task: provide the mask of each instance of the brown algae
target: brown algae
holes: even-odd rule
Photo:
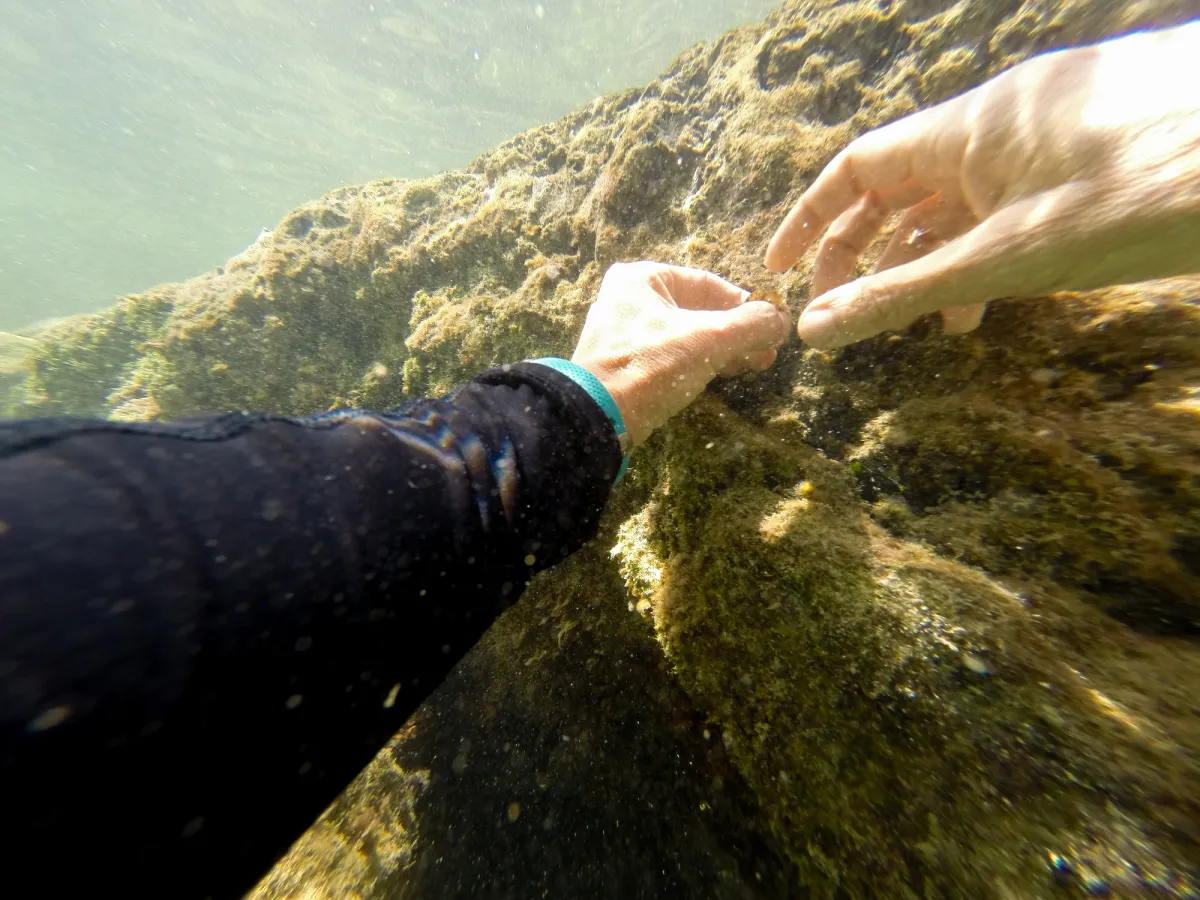
[[[789,313],[785,298],[781,292],[773,289],[757,289],[750,294],[746,302],[759,301],[763,301],[768,302],[775,306],[778,310],[786,315]]]

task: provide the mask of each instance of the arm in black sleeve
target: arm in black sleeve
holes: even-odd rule
[[[124,896],[230,896],[247,889],[346,785],[539,570],[565,557],[593,535],[621,458],[613,429],[595,402],[571,380],[544,366],[520,364],[487,372],[445,399],[411,403],[388,414],[343,411],[300,420],[238,414],[161,426],[48,419],[0,426],[0,789],[6,818],[21,834],[2,840],[8,873],[30,866],[36,878],[86,878],[94,890],[118,884]]]

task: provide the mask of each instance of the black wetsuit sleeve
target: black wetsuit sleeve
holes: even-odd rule
[[[239,413],[160,426],[58,419],[12,423],[0,427],[0,790],[6,821],[20,832],[3,838],[6,878],[16,883],[24,871],[56,888],[84,878],[94,894],[170,897],[234,896],[249,888],[366,764],[537,571],[561,560],[593,535],[621,459],[613,429],[595,402],[569,379],[544,366],[521,364],[489,371],[443,400],[413,402],[389,413],[335,412],[300,420]]]

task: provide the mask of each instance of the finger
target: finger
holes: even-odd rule
[[[1107,196],[1096,184],[1076,181],[1010,205],[961,237],[916,260],[842,286],[816,299],[805,309],[797,326],[801,338],[815,347],[827,349],[860,340],[886,330],[902,328],[921,315],[941,309],[974,305],[1003,296],[1034,296],[1066,289],[1083,289],[1129,280],[1142,270],[1115,271],[1136,252],[1152,258],[1156,252],[1153,240],[1131,240],[1096,210],[1126,202],[1129,198]],[[972,313],[950,314],[956,328],[973,323]]]
[[[818,296],[850,280],[857,260],[881,228],[889,213],[874,191],[868,191],[853,205],[836,219],[825,234],[818,249],[814,263],[812,289],[813,295]]]
[[[964,96],[910,116],[859,137],[837,156],[822,172],[787,215],[769,243],[765,260],[768,269],[779,273],[791,267],[825,228],[869,190],[875,191],[885,205],[893,209],[909,207],[940,188],[945,183],[955,181],[965,146],[962,127],[950,127],[961,122]]]
[[[691,321],[685,324],[686,331],[692,336],[694,352],[709,361],[713,371],[724,374],[742,371],[750,361],[767,365],[766,352],[771,351],[787,339],[790,329],[788,317],[766,301],[754,301],[726,311],[683,311]]]
[[[746,371],[753,371],[760,372],[769,369],[774,363],[777,357],[777,351],[772,349],[751,352],[741,359],[732,361],[723,369],[716,373],[724,377],[730,377]]]
[[[750,293],[709,271],[693,268],[651,263],[655,268],[649,280],[651,287],[665,299],[682,309],[701,310],[727,310],[742,305]]]
[[[964,334],[972,331],[979,326],[986,310],[986,303],[981,302],[962,306],[944,308],[940,311],[942,316],[944,332],[948,334]]]
[[[967,206],[962,201],[952,202],[940,193],[929,197],[907,210],[900,220],[892,237],[876,265],[877,272],[907,263],[938,249],[946,243],[976,226],[979,222]]]
[[[877,263],[876,272],[905,264],[938,249],[978,224],[978,220],[964,202],[950,202],[940,193],[930,197],[908,210],[901,219],[887,247]],[[943,329],[946,334],[964,334],[978,327],[986,309],[986,304],[980,303],[957,307],[949,307],[942,310]]]

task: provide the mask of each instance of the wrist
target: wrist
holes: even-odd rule
[[[645,441],[648,435],[642,433],[639,424],[639,420],[633,399],[636,393],[630,371],[629,366],[608,366],[591,361],[582,361],[573,357],[572,363],[586,370],[600,383],[614,403],[622,418],[625,429],[626,436],[622,438],[622,451],[626,452]]]
[[[622,462],[614,483],[619,483],[627,470],[632,443],[632,437],[627,428],[621,408],[608,386],[601,377],[588,368],[575,362],[560,358],[549,357],[529,360],[527,361],[554,369],[569,378],[582,388],[602,409],[612,426],[622,455]]]

